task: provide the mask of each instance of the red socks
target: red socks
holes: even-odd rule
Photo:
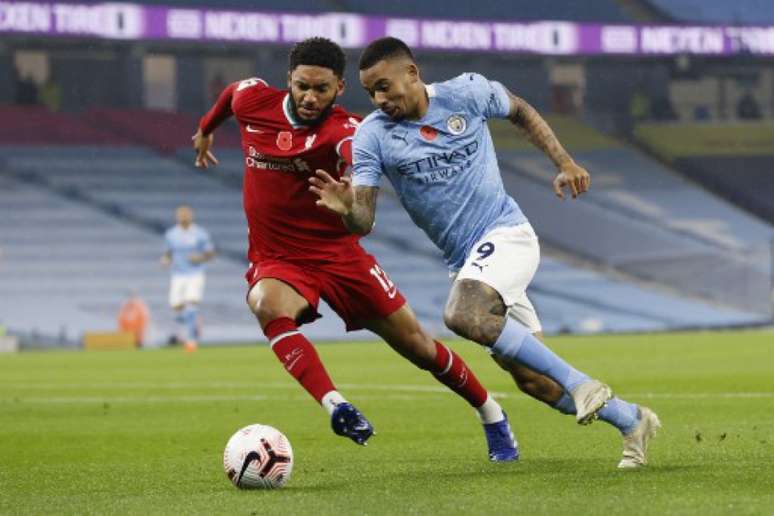
[[[264,329],[264,333],[270,342],[272,349],[287,370],[319,403],[324,395],[329,392],[335,390],[334,386],[323,365],[313,345],[299,332],[295,321],[289,318],[278,318],[268,323]]]
[[[467,366],[461,357],[444,345],[436,341],[436,357],[435,359],[437,372],[433,374],[438,380],[465,399],[475,408],[481,407],[487,399],[488,395],[487,391],[480,383],[477,378]]]
[[[298,329],[296,324],[291,318],[279,318],[268,323],[264,329],[264,333],[269,340],[273,350],[286,369],[319,403],[326,393],[336,390],[314,347]],[[467,401],[475,408],[481,407],[487,399],[488,393],[459,355],[440,343],[436,342],[435,376],[438,380]]]

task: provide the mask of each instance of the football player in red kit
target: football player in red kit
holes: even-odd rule
[[[288,90],[270,87],[264,80],[253,78],[230,84],[202,120],[193,138],[197,168],[218,164],[211,150],[215,128],[232,115],[239,124],[245,162],[243,200],[249,231],[248,304],[283,367],[330,413],[333,431],[363,445],[373,433],[373,427],[363,415],[337,391],[313,346],[298,329],[317,318],[318,301],[322,297],[345,322],[348,331],[366,328],[382,337],[391,347],[420,368],[427,370],[475,408],[484,424],[491,461],[517,460],[519,454],[506,415],[458,355],[435,340],[421,327],[409,305],[376,260],[362,248],[337,215],[317,205],[317,196],[309,190],[308,178],[320,168],[341,179],[352,162],[351,141],[360,119],[334,103],[344,89],[345,56],[339,46],[325,38],[312,38],[296,44],[289,55]]]

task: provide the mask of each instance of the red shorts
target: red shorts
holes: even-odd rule
[[[317,310],[320,298],[324,299],[346,324],[347,331],[362,329],[365,321],[385,318],[399,309],[406,303],[405,299],[373,257],[358,246],[353,251],[347,262],[319,263],[311,261],[290,261],[270,259],[251,264],[246,274],[246,279],[251,289],[259,280],[266,278],[274,278],[290,285],[308,302],[314,311],[313,316],[304,318],[298,323],[310,322],[319,317]]]

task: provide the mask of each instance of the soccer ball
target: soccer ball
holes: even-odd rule
[[[226,445],[223,458],[225,473],[234,485],[239,488],[258,488],[273,489],[282,487],[290,478],[293,465],[293,452],[289,441],[286,436],[276,429],[268,425],[254,424],[238,430],[229,440]]]

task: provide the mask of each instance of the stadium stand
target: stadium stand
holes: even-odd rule
[[[106,144],[117,146],[130,144],[131,140],[110,132],[106,132],[92,126],[76,115],[57,113],[52,113],[42,106],[16,106],[0,105],[0,117],[4,122],[0,128],[0,142],[5,144],[38,145],[54,142],[64,145],[95,144],[95,145]]]
[[[637,128],[636,135],[641,144],[666,161],[672,163],[675,168],[701,185],[770,223],[774,223],[774,205],[771,201],[774,196],[774,125],[768,122],[747,122],[743,123],[693,124],[643,124]]]
[[[171,222],[172,210],[183,202],[195,208],[198,220],[212,232],[222,255],[211,267],[203,313],[206,324],[205,341],[252,340],[261,336],[244,305],[245,226],[241,206],[242,153],[223,141],[236,143],[236,135],[219,137],[217,151],[222,166],[204,172],[190,165],[191,151],[178,143],[188,140],[193,119],[184,115],[100,110],[81,115],[45,115],[59,119],[56,124],[82,128],[78,141],[92,140],[88,145],[40,146],[0,145],[0,177],[3,181],[2,200],[13,216],[3,218],[0,245],[6,250],[0,273],[0,309],[11,328],[71,341],[86,330],[113,329],[118,306],[129,289],[135,289],[147,300],[152,312],[151,342],[160,343],[172,328],[166,304],[167,276],[158,266],[162,232]],[[651,331],[673,328],[724,326],[760,323],[769,316],[759,301],[741,302],[728,282],[743,279],[748,293],[759,295],[754,283],[769,285],[768,271],[747,262],[737,263],[740,253],[771,232],[770,228],[683,180],[659,164],[571,119],[551,119],[579,160],[594,171],[594,192],[577,203],[558,203],[550,189],[551,169],[546,159],[512,136],[513,127],[494,126],[495,138],[509,142],[501,154],[506,185],[523,206],[544,243],[544,258],[530,292],[548,332]],[[410,220],[387,184],[383,186],[374,233],[363,241],[399,285],[424,324],[435,333],[448,336],[441,317],[450,282],[437,250]],[[343,327],[326,306],[323,319],[308,329],[312,339],[335,339],[344,335]],[[68,299],[68,308],[52,313],[32,310],[32,304],[50,291],[54,301]],[[706,275],[715,278],[708,285],[685,273],[692,267],[708,267]],[[56,220],[58,227],[50,242],[44,220]],[[57,249],[55,266],[48,267],[51,247]],[[566,221],[583,219],[582,232]],[[80,245],[59,246],[58,241]]]
[[[501,154],[507,187],[518,199],[544,241],[556,247],[642,279],[674,287],[739,309],[762,313],[770,313],[772,227],[706,191],[640,152],[608,140],[591,140],[587,133],[582,140],[572,134],[579,127],[566,126],[572,132],[559,135],[567,142],[577,160],[593,172],[593,190],[581,202],[557,204],[551,189],[553,167],[538,151],[517,149]],[[584,221],[583,238],[578,238],[577,229],[566,222],[579,217]],[[588,126],[583,133],[594,132]]]
[[[26,156],[45,154],[52,160],[67,161],[76,151],[68,148],[53,152],[34,147],[27,149],[2,149],[5,160],[20,160],[15,164],[2,166],[0,200],[7,212],[0,220],[1,244],[4,250],[0,272],[0,311],[9,327],[24,334],[34,332],[41,336],[56,337],[66,342],[76,340],[86,330],[114,331],[119,305],[131,289],[137,291],[151,306],[153,324],[149,336],[156,344],[165,338],[172,326],[166,302],[167,274],[158,264],[161,248],[161,235],[90,202],[73,187],[63,187],[67,170],[43,169],[47,178],[40,177],[30,166],[23,164]],[[247,329],[254,329],[254,323],[244,311],[241,280],[243,268],[227,260],[218,260],[210,267],[208,292],[204,312],[206,337],[216,340],[244,339]],[[118,159],[127,159],[127,149],[103,149],[104,153]],[[76,177],[81,172],[75,159],[70,171]],[[92,156],[100,150],[91,149]]]
[[[61,334],[64,341],[76,339],[86,330],[112,330],[120,302],[129,290],[136,290],[150,305],[153,323],[148,340],[157,344],[164,340],[173,324],[166,304],[167,274],[157,264],[162,249],[161,232],[170,225],[174,208],[183,202],[192,205],[199,221],[212,232],[222,256],[209,268],[207,291],[202,311],[205,322],[204,341],[245,341],[261,336],[244,303],[244,285],[246,231],[239,190],[214,176],[206,175],[177,160],[165,158],[148,149],[137,147],[5,147],[0,147],[0,177],[4,180],[1,202],[19,215],[3,219],[0,244],[5,250],[0,277],[0,311],[13,330],[55,338]],[[328,307],[321,308],[324,318],[313,326],[309,336],[320,339],[340,338],[344,333],[343,325]],[[50,288],[66,297],[71,310],[54,314],[30,309],[34,299],[40,299]],[[42,220],[59,221],[55,239],[47,241],[44,235],[52,229],[40,224]],[[56,255],[56,267],[46,269],[51,247],[68,249]],[[428,311],[419,314],[424,323],[439,328],[437,311],[427,320]],[[59,244],[79,242],[77,249]]]
[[[198,121],[192,116],[180,113],[144,110],[109,109],[103,108],[90,110],[83,115],[82,119],[94,127],[99,127],[106,133],[115,134],[136,144],[152,148],[163,153],[172,153],[180,146],[180,142],[189,141]],[[234,125],[228,123],[218,135],[218,147],[239,147],[239,136],[238,131]]]
[[[774,154],[766,156],[735,156],[691,157],[680,158],[675,161],[675,166],[697,182],[702,184],[713,191],[762,218],[774,224],[774,171],[772,167],[774,160]]]

